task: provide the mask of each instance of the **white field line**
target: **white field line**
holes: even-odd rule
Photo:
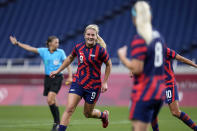
[[[3,122],[5,124],[3,125],[0,125],[0,128],[4,127],[5,128],[12,128],[16,127],[14,128],[21,127],[31,127],[44,126],[48,126],[54,124],[50,122],[36,121],[16,121],[18,122],[14,121],[16,122],[12,121],[8,121],[10,122]],[[98,119],[98,121],[93,120],[95,121],[83,120],[85,119],[81,120],[83,119],[79,120],[75,120],[71,121],[70,125],[100,125],[101,123]],[[130,124],[131,122],[128,120],[120,120],[118,121],[110,121],[110,125],[126,124]],[[165,123],[171,121],[172,121],[172,122],[176,120],[159,120],[160,122]],[[0,122],[2,124],[2,121],[1,119]],[[193,120],[196,121],[197,121],[197,120]],[[7,124],[8,123],[10,124]]]
[[[29,127],[44,126],[48,126],[54,124],[50,122],[46,122],[46,123],[42,121],[43,122],[33,121],[24,121],[26,122],[21,121],[13,122],[15,121],[11,122],[10,121],[5,123],[4,121],[4,125],[0,125],[0,128],[5,127],[3,128],[7,127],[6,128],[23,127]],[[101,121],[97,120],[99,121],[90,121],[84,120],[86,121],[82,120],[75,120],[71,121],[70,125],[100,125],[101,123]],[[111,120],[110,125],[113,124],[111,125],[118,124],[128,124],[131,122],[128,120],[123,120],[119,121],[112,121]],[[8,122],[9,124],[9,125],[7,124]],[[2,123],[1,121],[0,123]]]

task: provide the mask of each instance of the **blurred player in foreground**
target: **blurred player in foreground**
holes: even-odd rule
[[[56,97],[60,89],[62,84],[63,76],[61,72],[57,73],[55,79],[53,79],[50,77],[49,76],[51,72],[57,70],[61,65],[66,58],[65,52],[61,49],[58,49],[59,45],[59,40],[56,36],[52,36],[48,37],[48,39],[46,43],[47,47],[48,48],[36,48],[20,42],[16,40],[16,38],[12,36],[10,36],[10,41],[11,41],[13,45],[17,45],[17,46],[22,48],[26,50],[34,53],[38,53],[41,57],[44,63],[45,67],[45,73],[44,86],[44,90],[43,95],[46,96],[47,96],[47,102],[49,106],[54,119],[54,122],[53,126],[52,131],[55,131],[60,122],[60,118],[57,100]],[[67,80],[66,79],[67,84],[72,82],[72,73],[71,68],[72,67],[68,66],[68,72],[69,74]]]
[[[131,100],[132,102],[130,110],[130,119],[132,122],[132,131],[148,131],[149,126],[153,119],[155,119],[157,116],[163,103],[163,97],[165,88],[164,77],[164,41],[162,37],[158,31],[153,30],[151,22],[151,14],[150,7],[148,3],[143,1],[138,1],[131,10],[133,23],[136,27],[138,35],[134,37],[134,39],[131,43],[131,61],[126,57],[127,51],[127,47],[125,46],[119,49],[118,50],[118,55],[123,64],[131,71],[130,75],[131,77],[133,72],[134,82],[131,95]]]
[[[176,53],[175,51],[168,48],[166,48],[165,54],[166,52],[165,59],[165,69],[166,79],[165,77],[166,89],[165,93],[166,95],[165,102],[167,103],[172,114],[174,116],[184,122],[187,126],[196,131],[197,131],[197,127],[196,125],[186,113],[182,112],[179,108],[178,99],[179,101],[178,95],[178,91],[177,87],[174,73],[172,64],[172,60],[175,59],[181,62],[185,63],[194,67],[197,68],[197,65],[190,60]],[[159,131],[158,121],[157,117],[156,119],[152,121],[152,125],[153,131]]]
[[[90,25],[86,27],[84,34],[85,42],[77,44],[74,48],[72,52],[63,63],[61,67],[58,70],[51,73],[51,77],[52,77],[60,72],[69,65],[70,65],[76,56],[78,59],[78,66],[77,73],[74,75],[70,90],[69,91],[67,102],[66,109],[62,117],[61,123],[60,124],[59,131],[65,131],[70,121],[71,117],[82,98],[85,100],[84,109],[84,113],[85,117],[90,118],[94,118],[101,119],[103,124],[103,128],[107,127],[109,122],[108,119],[109,111],[105,110],[106,111],[102,112],[99,110],[94,108],[98,99],[100,95],[100,92],[104,93],[108,89],[107,82],[112,66],[111,61],[109,58],[109,54],[108,54],[106,49],[106,45],[102,38],[99,35],[99,29],[97,25]],[[101,66],[103,62],[104,62],[106,66],[104,79],[101,84]]]

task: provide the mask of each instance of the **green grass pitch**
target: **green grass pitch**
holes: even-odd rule
[[[49,111],[49,107],[45,106],[0,106],[0,131],[48,131],[51,129],[52,125],[52,117]],[[128,107],[102,107],[98,106],[97,108],[102,110],[102,111],[107,108],[110,112],[110,123],[107,129],[102,128],[101,121],[98,119],[90,119],[92,118],[86,119],[83,115],[83,107],[78,107],[73,116],[71,120],[71,122],[68,128],[66,129],[69,131],[131,131],[131,123],[128,119]],[[190,129],[183,123],[179,120],[171,116],[171,115],[169,110],[167,106],[163,107],[159,115],[159,122],[160,130],[163,131],[189,131]],[[185,112],[197,123],[197,107],[185,107],[180,109]],[[60,107],[60,111],[62,115],[63,112],[65,107]]]

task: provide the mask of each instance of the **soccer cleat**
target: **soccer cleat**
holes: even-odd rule
[[[110,111],[105,110],[103,113],[104,117],[100,120],[102,120],[102,124],[103,128],[107,128],[107,127],[109,123],[109,118],[108,120],[109,112]]]
[[[52,128],[51,131],[58,131],[58,127],[60,126],[56,123],[54,123]]]

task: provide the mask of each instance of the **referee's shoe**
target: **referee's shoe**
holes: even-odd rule
[[[59,125],[60,124],[54,123],[52,128],[51,131],[58,131]]]

